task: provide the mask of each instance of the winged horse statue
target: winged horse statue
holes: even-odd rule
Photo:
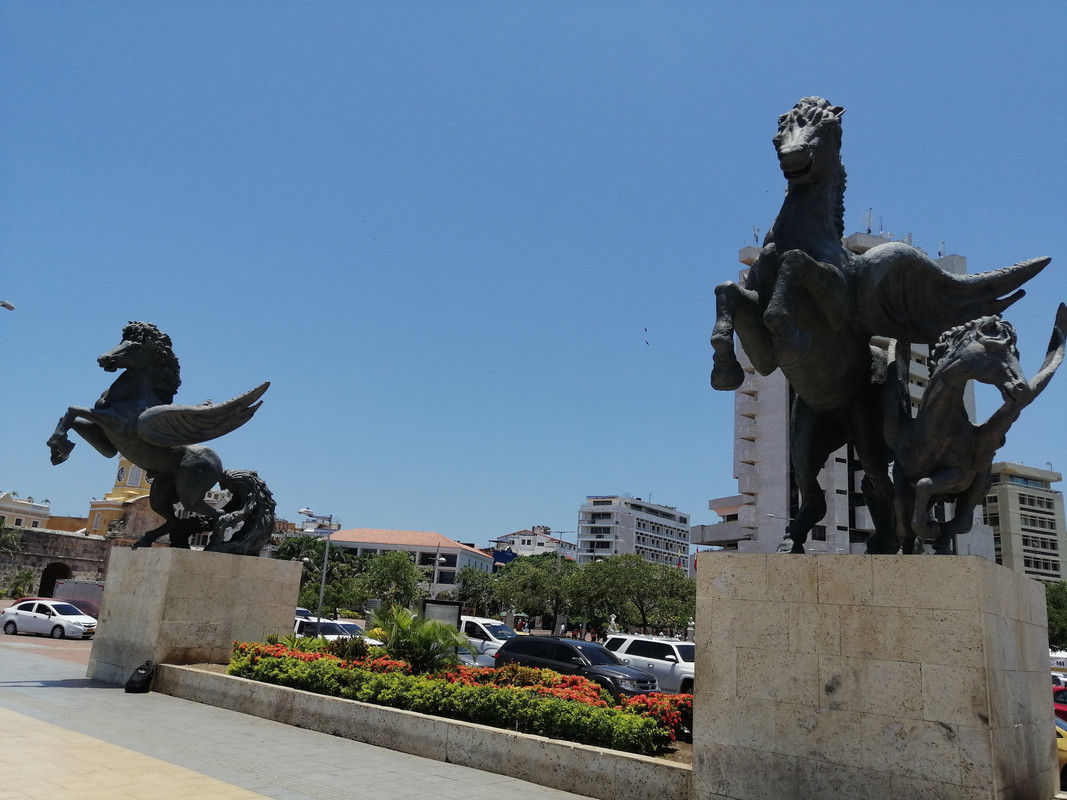
[[[840,157],[843,108],[811,96],[780,117],[773,143],[787,187],[784,201],[742,286],[730,281],[716,287],[716,319],[711,339],[714,352],[711,385],[718,390],[737,390],[745,377],[734,350],[735,333],[756,370],[765,376],[781,368],[795,393],[790,425],[790,452],[802,503],[788,529],[793,553],[802,553],[809,531],[826,514],[827,504],[817,476],[831,453],[848,442],[854,444],[864,472],[863,491],[876,531],[866,544],[869,553],[890,553],[899,550],[894,521],[892,484],[887,467],[892,455],[884,439],[881,388],[871,379],[877,365],[884,371],[885,358],[871,351],[871,337],[880,336],[933,344],[944,330],[984,315],[998,314],[1025,294],[1018,287],[1042,270],[1051,259],[1037,258],[997,270],[962,276],[949,274],[919,250],[901,242],[888,242],[857,256],[842,245],[846,174]]]
[[[260,399],[269,386],[269,381],[227,402],[188,406],[171,403],[180,384],[179,362],[173,352],[171,339],[153,324],[133,321],[124,328],[120,344],[97,359],[105,372],[123,371],[92,407],[70,406],[47,442],[54,466],[66,461],[75,445],[67,433],[72,430],[108,459],[119,453],[146,471],[151,481],[150,507],[165,520],[161,526],[144,534],[134,547],[148,546],[161,537],[170,533],[172,546],[188,546],[189,534],[205,530],[212,531],[207,550],[255,555],[274,531],[274,501],[264,482],[253,472],[224,470],[216,452],[201,444],[231,432],[246,423],[263,403]],[[231,499],[220,511],[206,502],[206,494],[217,484],[231,493]],[[179,520],[174,508],[178,501],[193,517]]]

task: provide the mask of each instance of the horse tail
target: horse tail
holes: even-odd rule
[[[231,493],[231,499],[222,510],[222,514],[216,522],[212,540],[204,549],[209,551],[256,556],[274,532],[276,504],[269,489],[254,471],[226,470],[219,481],[220,487]],[[231,532],[230,536],[226,538],[226,532]]]

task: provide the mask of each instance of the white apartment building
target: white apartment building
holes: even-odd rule
[[[790,460],[789,425],[792,392],[784,375],[778,370],[767,376],[757,374],[739,344],[736,352],[747,377],[735,394],[733,473],[738,482],[738,494],[711,500],[708,507],[721,515],[722,523],[693,527],[693,543],[742,552],[759,553],[775,552],[782,546],[788,524],[800,508]],[[825,517],[810,533],[806,547],[809,553],[863,553],[874,527],[860,487],[864,474],[853,447],[849,444],[832,453],[819,476],[828,507]],[[975,525],[969,534],[958,538],[955,552],[993,558],[992,530],[982,522],[981,509],[975,509]],[[909,358],[909,384],[913,407],[917,407],[929,376],[926,345],[913,345]],[[842,242],[846,248],[858,254],[889,240],[878,236],[856,232]],[[959,275],[967,272],[965,257],[949,254],[935,261],[945,270]],[[739,260],[750,267],[760,250],[752,246],[741,249]],[[968,386],[964,401],[972,421],[975,417],[973,387]],[[951,506],[934,509],[939,518],[952,514]],[[891,341],[875,339],[871,342],[887,350]],[[741,270],[742,283],[748,270]]]
[[[1062,491],[1052,489],[1052,484],[1062,481],[1062,473],[1008,462],[993,463],[991,488],[984,501],[985,522],[992,527],[996,562],[1035,579],[1048,582],[1059,582],[1067,579],[1063,555],[1067,552],[1067,529]]]
[[[528,556],[543,553],[558,553],[565,557],[575,559],[577,552],[577,544],[552,535],[553,531],[548,526],[533,526],[532,529],[526,529],[505,535],[490,541],[490,547],[497,551],[509,551],[518,556]]]
[[[468,544],[458,542],[435,532],[360,528],[328,531],[323,535],[328,537],[332,546],[353,550],[359,555],[376,555],[391,551],[407,552],[417,566],[426,568],[430,591],[434,597],[441,591],[452,588],[456,581],[456,574],[466,566],[486,572],[492,572],[493,562],[491,555]]]
[[[689,515],[673,507],[654,504],[637,498],[616,496],[588,496],[579,513],[577,561],[582,564],[612,555],[636,553],[647,561],[681,568],[690,573],[690,538]]]

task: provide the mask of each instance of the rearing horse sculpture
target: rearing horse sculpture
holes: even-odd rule
[[[842,108],[815,97],[803,99],[781,118],[773,141],[787,186],[785,200],[742,287],[730,281],[716,287],[716,320],[711,340],[714,350],[713,389],[737,390],[745,377],[734,352],[734,332],[757,371],[764,376],[780,367],[796,394],[791,416],[791,457],[802,503],[789,528],[793,552],[803,552],[809,530],[826,514],[826,502],[816,477],[829,455],[848,441],[854,444],[865,474],[863,490],[876,530],[868,543],[868,552],[895,552],[898,548],[893,520],[891,484],[887,467],[891,457],[884,440],[880,391],[871,378],[875,362],[869,340],[876,335],[932,344],[944,330],[980,316],[998,313],[1024,295],[1018,288],[1050,262],[1044,257],[994,271],[959,277],[946,272],[916,248],[897,242],[885,243],[857,256],[842,246],[845,173],[840,157]]]
[[[1061,303],[1043,364],[1032,380],[1027,381],[1020,365],[1014,327],[997,316],[983,317],[947,331],[932,349],[929,358],[930,377],[913,420],[906,385],[908,370],[900,360],[893,365],[886,391],[897,390],[897,399],[890,398],[886,410],[886,436],[896,452],[893,473],[898,534],[904,552],[911,552],[917,537],[931,543],[936,553],[948,553],[953,536],[971,531],[974,511],[990,488],[992,460],[1004,442],[1008,430],[1024,409],[1041,393],[1063,361],[1067,328],[1067,306]],[[971,379],[995,386],[1005,402],[981,426],[972,424],[963,403],[964,389]],[[955,503],[953,518],[940,523],[931,517],[930,509],[938,499]]]
[[[259,399],[269,387],[269,382],[225,403],[184,406],[171,403],[180,383],[179,363],[173,352],[170,338],[150,323],[130,322],[123,330],[121,344],[98,358],[99,365],[107,372],[124,370],[92,408],[71,406],[48,441],[53,465],[66,461],[75,445],[66,434],[72,429],[108,459],[120,453],[147,472],[152,481],[149,499],[151,508],[165,520],[163,525],[145,534],[133,547],[146,546],[168,533],[173,546],[188,546],[189,533],[211,529],[210,543],[204,549],[241,554],[256,554],[274,530],[274,501],[268,489],[254,472],[223,470],[216,452],[199,444],[231,432],[249,420],[262,403]],[[217,483],[234,497],[220,512],[206,502],[205,495]],[[179,521],[174,505],[178,502],[195,517]]]

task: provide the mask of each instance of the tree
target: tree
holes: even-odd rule
[[[366,559],[343,547],[331,546],[326,572],[326,583],[323,599],[323,608],[359,608],[365,601],[367,597],[359,578],[365,567]],[[305,566],[302,572],[298,605],[313,609],[317,609],[322,579],[322,572],[326,544],[325,539],[315,536],[304,535],[287,538],[275,551],[273,558],[303,561]]]
[[[5,528],[0,528],[0,555],[13,556],[21,552],[20,540],[20,533],[17,529],[3,527]]]
[[[520,557],[513,560],[497,575],[497,599],[502,607],[521,610],[531,615],[549,615],[558,623],[559,617],[567,611],[572,587],[571,577],[579,568],[574,561],[549,553]]]
[[[680,569],[666,565],[654,565],[657,576],[656,581],[660,591],[660,598],[656,626],[661,629],[684,630],[688,627],[689,620],[695,616],[696,608],[696,581]]]
[[[1048,636],[1050,650],[1062,650],[1067,649],[1067,582],[1045,583],[1048,620]]]
[[[29,590],[31,590],[37,578],[37,574],[35,570],[28,568],[18,571],[12,578],[9,584],[7,592],[14,599],[20,599],[26,595]]]
[[[621,611],[620,602],[615,593],[615,586],[612,581],[612,565],[603,559],[582,565],[572,576],[570,594],[573,609],[582,615],[591,627],[601,630],[605,628],[612,614],[620,615]]]
[[[599,613],[616,614],[622,622],[639,626],[646,632],[655,627],[683,627],[695,611],[696,583],[681,570],[664,564],[652,564],[636,554],[626,554],[609,557],[585,566],[583,570],[594,569],[580,581],[583,592],[589,592],[592,596],[581,599]]]
[[[379,597],[385,606],[398,605],[406,607],[411,606],[419,595],[419,583],[425,579],[423,571],[418,568],[407,553],[402,551],[390,551],[370,557],[361,581],[363,589],[368,597]]]
[[[453,627],[439,621],[424,618],[398,605],[384,606],[372,615],[372,624],[375,629],[381,629],[385,635],[385,648],[391,657],[405,661],[410,665],[413,673],[418,674],[434,671],[458,663],[456,647],[464,647],[473,652],[473,648],[467,638]]]
[[[458,571],[456,578],[457,587],[456,596],[463,605],[472,608],[475,615],[483,616],[489,613],[494,601],[494,580],[491,574],[473,567],[465,566]]]

